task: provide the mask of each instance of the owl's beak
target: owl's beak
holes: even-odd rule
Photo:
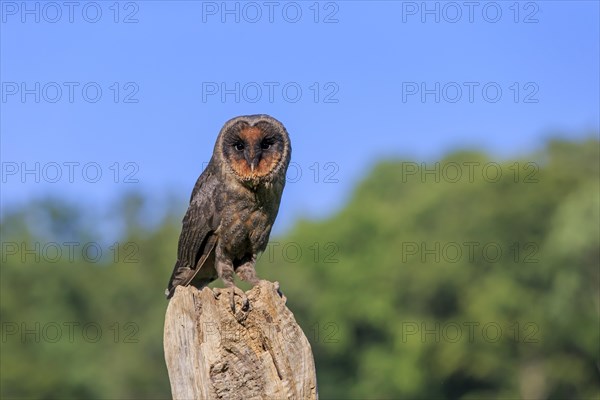
[[[246,160],[250,166],[251,172],[254,172],[260,161],[261,157],[261,153],[262,152],[258,151],[256,152],[252,152],[248,154]]]

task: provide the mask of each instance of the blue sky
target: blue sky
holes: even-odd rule
[[[269,113],[287,126],[293,142],[293,163],[275,231],[288,229],[296,218],[326,216],[344,204],[356,182],[382,157],[404,157],[416,160],[432,160],[455,148],[481,148],[501,158],[524,154],[539,147],[549,136],[582,137],[599,130],[599,5],[598,1],[484,2],[396,2],[392,1],[290,2],[202,2],[198,1],[74,2],[2,1],[0,30],[2,210],[48,195],[84,202],[95,210],[106,211],[125,191],[140,190],[159,208],[168,206],[173,196],[186,200],[202,167],[210,158],[217,133],[226,120],[240,114]]]

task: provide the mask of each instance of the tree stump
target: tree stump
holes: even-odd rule
[[[318,399],[315,367],[310,345],[278,290],[278,285],[266,281],[262,281],[247,293],[250,304],[248,311],[243,311],[238,296],[235,316],[230,308],[228,291],[221,289],[178,287],[167,308],[164,331],[164,350],[173,399]]]

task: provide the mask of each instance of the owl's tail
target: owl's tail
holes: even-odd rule
[[[196,271],[190,268],[185,266],[178,260],[175,265],[169,281],[168,286],[164,293],[169,300],[173,295],[175,291],[176,286],[181,285],[185,285],[190,282],[194,275]]]

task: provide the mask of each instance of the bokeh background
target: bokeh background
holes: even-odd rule
[[[112,1],[82,2],[0,1],[1,287],[0,397],[8,399],[169,399],[170,389],[162,351],[162,326],[167,303],[162,295],[174,262],[180,225],[193,184],[211,156],[216,134],[227,119],[240,114],[268,113],[285,123],[293,142],[293,163],[270,245],[258,261],[259,277],[278,281],[314,350],[321,398],[360,399],[600,398],[600,302],[599,3],[594,1],[427,2],[307,1],[292,2]]]

